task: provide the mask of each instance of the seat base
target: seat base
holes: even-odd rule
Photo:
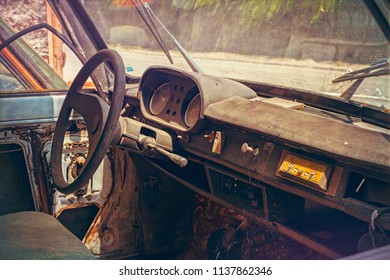
[[[96,258],[80,240],[76,237],[67,229],[53,216],[39,212],[19,212],[15,213],[0,216],[0,259],[15,260],[22,260],[41,259],[47,260],[51,259],[56,260],[87,259],[92,260]]]

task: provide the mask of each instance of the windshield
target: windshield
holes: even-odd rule
[[[366,68],[382,59],[389,57],[389,44],[385,36],[363,1],[351,0],[286,1],[214,0],[150,0],[146,2],[169,31],[188,52],[203,72],[207,74],[295,88],[335,97],[345,98],[388,109],[390,108],[389,81],[390,76],[385,74],[361,79],[358,84],[354,79],[334,83],[335,79],[349,72]],[[132,0],[112,0],[110,1],[85,1],[85,6],[109,46],[119,51],[124,59],[128,73],[139,77],[151,65],[171,65],[169,60],[142,19]],[[152,25],[156,26],[172,57],[175,67],[192,71],[176,47],[173,40],[156,19]],[[381,3],[380,7],[387,10],[388,4]]]

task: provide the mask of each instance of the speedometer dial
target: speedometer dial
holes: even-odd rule
[[[151,98],[149,107],[150,111],[153,115],[159,115],[164,109],[168,103],[170,96],[170,85],[169,83],[165,83],[161,85],[156,89],[155,89]]]
[[[195,125],[199,118],[201,107],[201,100],[199,92],[190,102],[185,112],[184,119],[185,124],[189,127],[193,127]]]

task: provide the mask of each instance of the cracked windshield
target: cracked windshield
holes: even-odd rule
[[[140,76],[149,65],[170,65],[187,70],[201,71],[208,74],[231,78],[279,85],[311,91],[333,97],[339,97],[377,106],[386,111],[390,108],[389,84],[389,46],[384,35],[376,21],[362,1],[310,0],[299,1],[207,0],[152,0],[146,1],[113,0],[109,1],[85,1],[84,3],[109,46],[119,51],[125,61],[127,72],[132,75]],[[194,62],[195,68],[183,58],[179,47],[184,48]],[[382,2],[381,8],[388,9],[388,3]],[[141,1],[143,6],[137,6]]]

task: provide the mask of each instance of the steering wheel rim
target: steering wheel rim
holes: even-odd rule
[[[108,49],[104,49],[93,55],[83,66],[75,78],[67,93],[59,114],[53,138],[51,156],[51,168],[53,183],[56,188],[62,193],[69,194],[81,189],[90,179],[96,171],[103,159],[107,150],[114,140],[119,124],[119,119],[123,104],[125,89],[125,77],[124,64],[121,57],[116,51]],[[88,156],[85,163],[78,176],[74,181],[69,184],[65,181],[62,171],[62,152],[64,139],[68,123],[72,110],[76,110],[85,120],[87,127],[89,139]],[[82,88],[88,78],[98,66],[105,62],[110,62],[114,73],[114,87],[110,106],[100,97],[96,94],[82,92]]]

